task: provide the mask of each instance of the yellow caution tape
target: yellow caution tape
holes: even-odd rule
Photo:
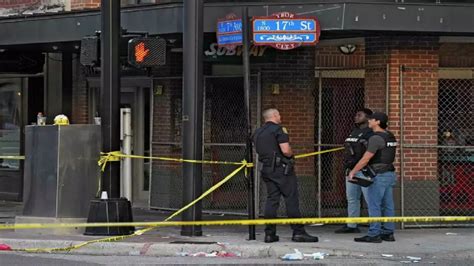
[[[13,249],[17,251],[36,252],[62,252],[74,250],[93,243],[104,242],[110,242],[117,241],[129,238],[134,236],[141,235],[156,228],[155,226],[151,225],[146,225],[151,227],[139,230],[130,235],[118,236],[111,237],[100,239],[93,240],[84,242],[79,244],[68,247],[56,248],[39,248],[17,249]],[[233,177],[239,172],[246,167],[247,163],[243,161],[241,166],[235,170],[230,174],[209,189],[196,199],[188,204],[165,219],[165,222],[167,222],[192,206],[197,202],[201,200],[208,195],[217,189]],[[10,225],[0,225],[0,230],[5,229],[17,229],[16,225]],[[39,227],[42,228],[58,228],[56,227],[49,227],[55,225],[55,224],[42,224],[48,227]],[[40,224],[23,224],[26,225],[37,226]],[[94,223],[84,223],[84,225],[92,224]],[[82,226],[70,226],[73,227],[84,227]],[[60,228],[62,224],[57,224]],[[93,226],[85,226],[88,227],[95,227]],[[21,225],[17,228],[20,229]],[[9,228],[8,226],[14,226]],[[22,229],[28,229],[27,227]]]
[[[254,166],[254,164],[245,162],[244,161],[240,162],[216,161],[210,160],[195,160],[178,158],[164,157],[147,156],[133,155],[126,155],[119,151],[112,151],[114,152],[103,153],[98,163],[101,167],[102,171],[104,171],[107,163],[114,161],[120,161],[121,158],[144,159],[177,162],[184,163],[182,162],[201,164],[210,164],[233,165],[246,165],[247,168],[250,168]],[[331,149],[313,152],[304,154],[296,155],[295,158],[298,159],[317,155],[327,153],[338,151],[344,149],[343,147],[339,147]]]
[[[274,224],[278,225],[297,224],[338,224],[355,223],[360,224],[378,222],[411,223],[434,222],[469,222],[474,221],[474,216],[417,216],[403,217],[398,216],[394,217],[349,217],[313,218],[292,218],[270,219],[238,220],[224,220],[202,221],[164,221],[148,222],[108,223],[69,223],[47,224],[33,223],[35,224],[6,224],[0,225],[0,230],[17,229],[38,229],[61,228],[96,227],[149,227],[145,229],[151,229],[156,227],[187,226],[223,226],[238,225],[242,226],[251,225],[259,225]]]
[[[120,161],[120,158],[144,159],[167,161],[183,163],[207,164],[235,165],[246,165],[246,167],[253,167],[252,163],[220,161],[206,160],[195,160],[178,158],[164,157],[148,156],[132,155],[128,155],[124,154],[119,151],[112,151],[114,152],[103,153],[98,163],[101,167],[102,171],[104,171],[107,163],[113,161]]]
[[[25,156],[0,156],[0,159],[9,160],[25,160]]]
[[[327,153],[343,150],[345,148],[341,147],[337,147],[339,148],[336,148],[325,150],[313,152],[304,154],[297,155],[296,154],[295,159],[298,159],[313,156],[322,154]]]
[[[107,163],[111,161],[118,161],[122,158],[144,159],[170,161],[206,164],[213,164],[236,165],[240,166],[222,180],[213,186],[193,201],[171,215],[162,222],[148,223],[150,224],[140,223],[128,223],[128,226],[144,226],[149,227],[137,231],[131,235],[117,236],[83,242],[83,243],[68,247],[56,248],[41,248],[13,249],[17,251],[36,252],[65,252],[80,248],[93,243],[118,241],[142,234],[152,230],[159,226],[164,226],[163,223],[168,223],[172,224],[177,223],[184,223],[182,222],[170,222],[168,221],[180,214],[201,200],[221,186],[243,169],[245,170],[245,175],[247,175],[247,169],[255,165],[244,160],[240,162],[213,161],[205,160],[192,160],[175,158],[146,156],[130,155],[126,155],[116,150],[115,152],[103,153],[98,163],[103,172]],[[98,227],[96,225],[103,227],[113,226],[112,223],[79,223],[77,224],[28,224],[0,225],[0,230],[5,229],[26,229],[41,228],[78,227]],[[334,149],[309,153],[295,156],[295,158],[301,158],[340,150],[343,148],[338,148]],[[246,220],[250,222],[265,222],[265,220]],[[198,222],[183,222],[192,224],[193,223],[201,223],[205,221]],[[236,221],[224,221],[230,224]],[[116,223],[126,227],[125,223]],[[237,220],[243,224],[244,220]],[[212,221],[214,223],[220,221]],[[250,225],[252,223],[244,223]],[[129,225],[131,224],[138,224],[136,225]],[[287,222],[291,223],[295,222]]]

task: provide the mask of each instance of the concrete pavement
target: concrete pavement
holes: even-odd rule
[[[220,251],[221,250],[238,254],[243,258],[278,258],[287,253],[292,253],[295,247],[305,253],[324,252],[334,256],[374,258],[379,258],[384,254],[393,255],[393,258],[402,260],[408,256],[420,257],[424,259],[445,258],[474,260],[474,228],[446,228],[428,229],[424,228],[400,230],[396,232],[396,242],[384,242],[380,244],[356,243],[353,238],[364,234],[333,234],[338,225],[326,226],[307,226],[307,232],[319,236],[321,242],[315,243],[295,243],[291,241],[291,232],[289,226],[279,226],[278,231],[280,242],[268,244],[263,242],[263,227],[257,227],[257,241],[248,241],[248,229],[244,226],[220,227],[203,227],[204,236],[192,238],[181,236],[179,227],[160,228],[147,233],[117,242],[111,242],[95,243],[70,252],[72,254],[119,256],[143,256],[172,257],[184,252],[190,253]],[[13,248],[43,248],[64,247],[103,237],[98,236],[33,234],[27,230],[19,232],[0,230],[0,244],[8,244]],[[163,220],[169,213],[145,210],[134,209],[134,215],[135,221],[156,221]],[[228,219],[241,219],[246,217],[212,216],[204,216],[205,220]],[[12,219],[5,218],[1,222],[12,222]],[[364,233],[368,227],[361,227]]]
[[[95,243],[70,252],[72,254],[77,254],[119,256],[137,255],[163,257],[177,256],[177,254],[184,252],[190,253],[218,251],[222,250],[239,254],[244,258],[277,258],[287,253],[292,253],[295,248],[305,253],[324,252],[334,256],[371,257],[379,257],[383,254],[389,254],[401,259],[407,256],[420,257],[424,259],[437,258],[451,258],[474,259],[474,230],[470,228],[432,229],[417,229],[399,230],[396,234],[397,241],[378,244],[355,243],[352,239],[361,234],[340,235],[332,233],[336,226],[323,226],[321,227],[308,227],[307,231],[320,237],[320,243],[295,243],[290,241],[291,233],[289,229],[283,227],[279,228],[280,242],[268,244],[264,243],[262,232],[257,237],[257,241],[247,241],[246,228],[218,228],[214,227],[204,228],[205,236],[201,237],[184,237],[179,235],[179,228],[162,228],[155,231],[118,242]],[[63,247],[80,243],[84,241],[100,238],[96,236],[88,237],[80,235],[58,236],[20,234],[10,231],[2,231],[0,235],[0,243],[9,245],[13,248],[40,248]],[[258,228],[259,233],[264,228]]]

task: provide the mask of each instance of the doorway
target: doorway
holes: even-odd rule
[[[0,156],[17,156],[21,155],[21,129],[23,124],[22,113],[22,100],[23,82],[21,78],[9,78],[7,79],[0,79]],[[22,183],[21,160],[0,159],[0,198],[7,200],[21,200]]]
[[[137,155],[150,156],[151,142],[151,125],[150,121],[151,115],[151,108],[152,92],[150,88],[151,82],[149,78],[138,79],[134,78],[132,79],[122,78],[121,85],[120,108],[131,108],[132,140],[132,154]],[[149,183],[151,172],[151,165],[150,160],[144,159],[132,159],[132,203],[134,207],[148,207],[149,191]],[[95,114],[100,114],[100,79],[89,79],[89,105],[91,109],[89,111],[90,116],[88,120],[92,123]]]

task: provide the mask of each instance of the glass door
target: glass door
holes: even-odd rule
[[[21,149],[22,106],[22,78],[16,78],[4,79],[0,78],[0,156],[15,156],[20,155]],[[0,199],[7,200],[20,200],[22,190],[21,169],[21,161],[9,159],[0,158]]]

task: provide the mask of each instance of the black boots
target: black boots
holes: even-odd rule
[[[356,242],[360,242],[371,243],[382,243],[382,238],[379,236],[372,236],[374,237],[368,236],[362,236],[364,237],[354,238],[355,243]]]
[[[336,234],[354,233],[360,233],[360,231],[358,227],[353,228],[349,227],[346,224],[345,226],[335,231]]]
[[[279,236],[275,235],[265,235],[264,242],[266,243],[270,243],[279,241]]]
[[[292,241],[297,242],[317,242],[319,241],[318,237],[312,236],[305,232],[304,233],[298,234],[294,234],[292,238]]]
[[[381,239],[384,241],[390,242],[394,242],[395,241],[394,234],[392,233],[390,234],[384,234],[380,235]]]

